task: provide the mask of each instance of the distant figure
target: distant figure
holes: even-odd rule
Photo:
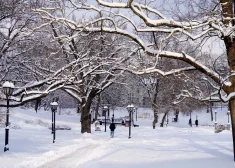
[[[192,126],[191,117],[189,120],[189,125]]]
[[[196,118],[195,123],[196,127],[198,127],[198,120]]]
[[[114,123],[111,123],[109,127],[111,132],[110,133],[111,138],[114,138],[114,131],[116,127]]]
[[[122,121],[122,125],[125,125],[125,121],[123,119]]]
[[[155,127],[156,121],[154,120],[152,124],[153,125],[153,129],[155,129]]]

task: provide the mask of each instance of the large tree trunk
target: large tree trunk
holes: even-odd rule
[[[232,42],[224,41],[228,43],[226,43],[228,58],[230,69],[230,71],[231,73],[235,71],[235,42]],[[234,162],[235,160],[235,98],[231,98],[229,101],[229,107],[231,119],[232,132],[233,142]],[[233,84],[228,88],[225,87],[227,86],[224,86],[225,89],[223,90],[227,91],[228,94],[231,93],[235,92],[235,76],[231,76],[230,78],[230,82]]]
[[[157,124],[158,122],[158,110],[156,109],[154,109],[154,120]]]
[[[234,36],[226,36],[223,38],[226,47],[228,60],[228,64],[230,68],[230,72],[233,73],[235,70],[235,40]],[[222,7],[222,12],[223,18],[227,18],[229,19],[224,19],[223,22],[226,25],[230,25],[231,23],[234,27],[234,20],[232,19],[234,16],[235,11],[234,10],[234,0],[221,0],[219,1],[223,4]],[[229,105],[231,120],[232,132],[233,142],[234,160],[235,162],[235,99],[233,98],[232,97],[229,101]],[[223,85],[223,87],[224,91],[228,94],[235,92],[235,76],[231,76],[230,79],[230,81],[232,85],[230,86]]]
[[[87,102],[86,104],[82,104],[81,113],[81,133],[86,133],[84,132],[91,133],[91,120],[90,107],[91,103]]]
[[[228,37],[227,36],[224,40],[226,46],[228,59],[228,63],[230,68],[230,72],[233,73],[235,70],[235,39],[232,39]],[[233,139],[233,143],[234,159],[235,162],[235,98],[231,98],[229,101],[229,106],[231,117],[232,135]],[[223,88],[226,92],[228,94],[235,92],[235,76],[231,76],[230,79],[230,81],[232,85],[230,86],[223,85]]]
[[[229,107],[231,119],[232,134],[233,139],[233,143],[234,157],[234,162],[235,160],[235,99],[233,99],[229,101]]]
[[[85,98],[82,99],[81,108],[81,133],[86,133],[84,132],[91,133],[91,116],[90,109],[92,102],[92,101],[96,95],[96,94],[98,90],[93,89],[87,97],[87,99]]]
[[[86,133],[84,132],[91,133],[91,116],[90,109],[92,102],[92,101],[95,96],[95,92],[91,92],[87,99],[83,99],[82,101],[81,108],[81,133]]]

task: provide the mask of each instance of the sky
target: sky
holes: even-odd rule
[[[216,37],[210,37],[205,43],[202,47],[201,50],[204,52],[211,53],[214,58],[216,58],[222,54],[225,54],[225,47],[224,42],[220,39]],[[155,7],[156,8],[168,18],[171,18],[169,12],[173,12],[171,8],[175,8],[175,0],[159,0],[155,2],[153,1],[150,5],[151,7]],[[123,9],[119,9],[119,13],[129,17],[133,21],[137,23],[139,23],[141,19],[140,19],[131,12],[130,11],[130,10]],[[79,13],[76,12],[78,18],[83,17],[85,16],[83,15],[84,13],[88,18],[95,14],[96,15],[98,14],[95,12],[82,12],[83,14],[82,14],[80,9]],[[181,11],[178,13],[182,13],[185,11],[185,7],[184,3],[179,4],[181,5],[177,4],[177,7],[179,7]],[[97,6],[97,4],[96,0],[87,0],[87,3],[92,5]],[[128,31],[133,31],[133,26],[129,24],[127,27],[130,30]],[[117,0],[113,2],[120,2]],[[117,11],[115,8],[113,11]]]
[[[157,124],[155,129],[152,128],[153,115],[151,109],[142,108],[138,108],[138,118],[134,122],[140,126],[131,128],[131,139],[128,138],[129,132],[128,127],[118,125],[116,129],[114,138],[110,138],[110,132],[107,125],[107,132],[104,131],[104,124],[99,126],[102,131],[95,131],[95,126],[91,124],[92,133],[80,134],[81,125],[79,121],[80,115],[76,113],[76,109],[62,109],[60,115],[56,114],[56,125],[71,128],[71,130],[56,130],[56,142],[52,144],[53,138],[51,131],[48,127],[51,126],[51,112],[40,110],[36,113],[33,109],[19,108],[10,108],[10,118],[11,126],[10,130],[9,151],[3,153],[4,145],[5,129],[0,127],[0,159],[0,167],[3,168],[91,168],[106,168],[110,167],[115,168],[144,168],[142,167],[154,168],[158,167],[165,168],[180,168],[185,167],[196,168],[201,167],[210,168],[223,167],[230,168],[234,167],[233,155],[232,138],[231,131],[225,130],[219,133],[214,133],[213,122],[210,121],[210,115],[204,110],[191,113],[193,124],[197,116],[199,123],[199,127],[189,126],[188,123],[189,116],[180,114],[178,123],[172,123],[173,114],[169,114],[169,123],[162,128]],[[227,112],[226,108],[221,109],[217,108],[217,122],[221,124],[227,124],[228,120]],[[122,116],[128,116],[126,108],[117,108],[114,112],[115,118]]]

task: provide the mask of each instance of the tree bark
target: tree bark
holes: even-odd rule
[[[91,102],[90,105],[88,101],[85,105],[83,104],[82,103],[81,114],[81,133],[86,133],[84,132],[91,133],[91,125],[90,110],[90,106]]]
[[[231,99],[229,102],[229,107],[231,119],[232,134],[233,139],[233,143],[234,157],[234,162],[235,160],[235,99]]]
[[[159,81],[157,80],[155,85],[153,99],[152,106],[154,114],[154,120],[157,124],[158,122],[158,113],[157,100],[158,96],[157,98],[159,90]]]
[[[97,120],[99,113],[99,108],[101,99],[99,94],[98,97],[98,98],[95,110],[95,120]]]
[[[156,109],[154,109],[154,120],[157,124],[158,122],[158,110]]]
[[[234,26],[234,21],[233,19],[235,11],[232,10],[234,10],[233,6],[235,5],[234,2],[234,0],[220,0],[220,1],[222,5],[222,14],[223,18],[227,18],[223,20],[223,23],[227,26],[231,25]],[[224,36],[224,41],[226,48],[227,52],[228,64],[230,68],[230,73],[233,73],[235,70],[235,40],[234,36],[226,36],[225,38]],[[231,120],[232,132],[233,142],[234,160],[235,162],[235,99],[233,98],[232,97],[229,101],[229,107]],[[230,81],[232,85],[230,86],[223,85],[223,87],[224,91],[228,94],[235,92],[235,77],[231,75],[230,80]]]
[[[229,101],[229,106],[231,121],[232,130],[233,144],[234,160],[235,162],[235,99],[233,98],[232,97]],[[228,58],[230,70],[231,73],[235,71],[235,42],[232,42],[224,41],[227,42],[226,48],[227,47]],[[230,78],[230,82],[233,84],[228,88],[223,89],[225,90],[228,89],[227,91],[227,95],[228,94],[235,92],[235,77],[233,76],[231,76]]]
[[[89,95],[88,97],[87,95],[87,99],[85,98],[83,98],[81,105],[81,133],[86,133],[84,132],[91,133],[91,116],[90,109],[92,102],[92,101],[96,95],[97,91],[98,90],[92,90]]]

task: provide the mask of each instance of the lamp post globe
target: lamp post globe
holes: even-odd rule
[[[57,102],[51,102],[50,104],[52,112],[53,111],[57,110],[58,104]]]
[[[9,142],[9,100],[10,96],[12,96],[14,89],[14,84],[10,82],[6,81],[3,85],[2,88],[3,86],[3,92],[6,96],[7,101],[7,105],[6,120],[5,127],[6,125],[5,130],[5,143],[4,152],[8,151],[9,149],[8,140]]]
[[[57,110],[58,104],[58,103],[54,101],[55,102],[51,102],[50,104],[52,112],[52,129],[51,127],[52,131],[51,133],[53,134],[53,143],[55,143],[55,136],[56,132],[55,125],[55,114]]]
[[[108,106],[104,106],[103,108],[106,112],[108,110]]]
[[[3,84],[2,88],[3,86],[3,92],[6,96],[7,98],[11,96],[13,94],[14,88],[15,88],[13,83],[8,81],[7,81]]]
[[[134,109],[134,105],[132,104],[131,104],[126,107],[128,111],[129,112],[130,112]]]

